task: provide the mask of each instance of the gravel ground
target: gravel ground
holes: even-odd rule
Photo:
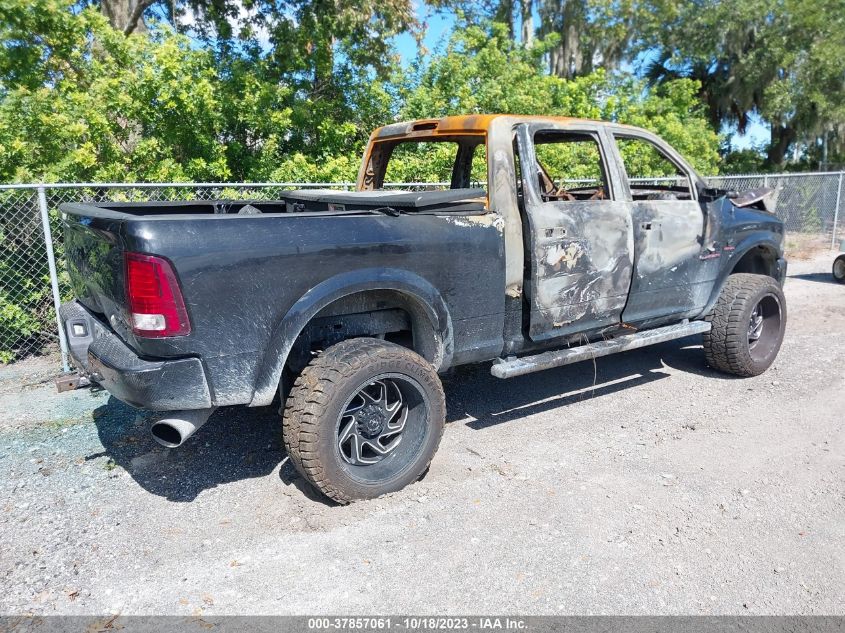
[[[50,360],[31,361],[0,369],[0,613],[79,614],[402,613],[639,614],[844,614],[845,606],[845,288],[829,281],[830,254],[812,261],[792,263],[786,290],[790,312],[786,340],[775,366],[761,377],[741,381],[706,370],[698,340],[688,339],[503,382],[491,377],[486,366],[466,368],[446,382],[449,421],[441,447],[425,480],[400,492],[371,502],[338,508],[316,497],[293,472],[281,449],[277,416],[270,410],[223,409],[182,448],[166,452],[148,438],[148,417],[99,392],[53,393]]]

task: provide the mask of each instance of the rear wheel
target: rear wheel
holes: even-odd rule
[[[711,323],[711,330],[703,335],[704,349],[707,362],[710,366],[721,371],[744,377],[759,375],[771,366],[779,350],[784,336],[786,321],[786,304],[782,290],[776,280],[768,276],[742,273],[729,276],[715,305],[705,319]]]
[[[376,339],[360,338],[344,341],[327,349],[312,361],[295,381],[287,401],[283,419],[283,437],[289,456],[299,472],[319,491],[340,503],[376,497],[402,488],[418,479],[428,467],[440,441],[445,421],[445,399],[440,381],[435,370],[427,361],[411,350]]]
[[[845,283],[845,253],[837,257],[834,261],[832,268],[832,273],[833,277],[837,282],[841,283]]]

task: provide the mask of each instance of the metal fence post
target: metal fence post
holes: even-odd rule
[[[839,172],[838,183],[834,216],[832,234],[831,249],[835,248],[837,230],[839,215],[841,198],[843,181],[843,172]]]
[[[54,305],[62,360],[63,371],[67,372],[70,370],[68,362],[68,348],[64,330],[61,321],[59,313],[59,308],[61,303],[52,237],[45,189],[42,185],[37,188],[38,199],[44,235]]]

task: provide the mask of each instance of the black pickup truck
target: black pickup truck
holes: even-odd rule
[[[151,427],[154,437],[167,447],[179,446],[220,406],[266,406],[281,398],[283,442],[294,465],[311,484],[339,503],[374,497],[415,482],[430,464],[445,426],[444,394],[438,375],[458,365],[491,361],[491,374],[505,378],[700,333],[709,366],[743,377],[765,372],[779,351],[785,328],[783,225],[771,211],[771,190],[737,193],[711,189],[671,147],[645,130],[616,124],[556,117],[477,115],[391,124],[372,133],[354,191],[306,190],[288,192],[271,201],[63,204],[67,260],[76,299],[60,309],[75,366],[84,375],[130,405],[167,413]]]

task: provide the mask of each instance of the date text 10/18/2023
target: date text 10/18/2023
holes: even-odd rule
[[[485,631],[509,630],[513,631],[526,630],[527,622],[522,618],[489,616],[463,617],[409,616],[401,617],[360,617],[320,617],[308,618],[308,631],[328,630],[367,631],[390,630],[394,628],[417,631],[465,630]]]

